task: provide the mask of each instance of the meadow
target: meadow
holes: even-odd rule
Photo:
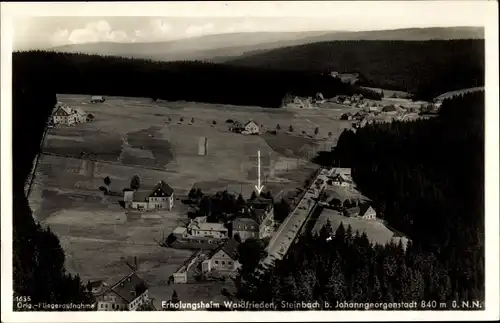
[[[219,296],[222,283],[212,284],[210,288],[202,285],[167,285],[168,279],[192,252],[186,250],[168,249],[157,246],[157,242],[172,232],[174,228],[186,221],[188,208],[181,201],[191,188],[201,188],[205,194],[223,190],[249,197],[256,183],[257,173],[257,151],[261,153],[261,176],[265,190],[270,190],[276,198],[293,193],[318,166],[308,161],[317,151],[330,148],[345,127],[350,127],[350,123],[338,120],[342,109],[311,109],[303,110],[271,109],[183,102],[158,102],[145,98],[108,97],[105,103],[89,104],[89,96],[71,95],[59,95],[58,100],[73,107],[79,107],[95,116],[94,121],[73,126],[59,126],[48,129],[30,193],[29,199],[35,218],[58,235],[66,254],[66,268],[71,272],[79,273],[83,280],[116,280],[129,271],[126,262],[137,256],[140,263],[139,272],[151,286],[151,293],[158,301],[167,300],[175,288],[181,300],[211,300]],[[129,186],[132,175],[139,175],[142,189],[152,188],[159,180],[163,180],[173,188],[177,197],[175,207],[170,211],[151,213],[146,216],[125,210],[119,203],[120,197],[104,195],[99,189],[107,175],[111,180],[111,189],[116,193]],[[228,119],[244,123],[252,119],[262,126],[261,130],[275,130],[278,123],[281,128],[276,135],[270,134],[247,136],[230,132]],[[198,156],[198,141],[200,137],[208,137],[208,152],[206,156]],[[290,124],[295,130],[287,135]],[[320,131],[314,136],[316,126]]]

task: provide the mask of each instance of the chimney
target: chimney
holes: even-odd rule
[[[134,267],[137,272],[139,268],[138,265],[137,256],[134,256]]]

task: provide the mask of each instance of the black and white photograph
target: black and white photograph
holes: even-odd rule
[[[490,1],[397,1],[243,2],[2,3],[2,188],[2,322],[14,322],[208,321],[407,320],[499,319],[498,122],[498,3]]]

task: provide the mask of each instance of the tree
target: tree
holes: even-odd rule
[[[172,120],[170,116],[168,118],[169,123],[170,122],[172,121]]]
[[[328,132],[328,136],[330,139],[333,135],[332,132]]]
[[[236,201],[236,205],[240,210],[246,206],[246,202],[242,195],[243,194],[239,194],[237,199]]]
[[[258,196],[257,195],[255,191],[252,191],[252,193],[250,199],[252,201],[256,199],[257,199]]]
[[[182,116],[181,115],[180,122],[183,122],[184,121],[184,117]]]
[[[241,243],[238,247],[238,253],[239,257],[238,260],[242,267],[242,272],[245,274],[243,275],[253,273],[262,259],[267,256],[267,252],[265,250],[265,246],[263,242],[254,238],[250,238]]]
[[[199,208],[199,212],[200,212],[202,216],[210,216],[212,213],[212,199],[208,196],[204,196],[201,200]]]
[[[281,128],[279,124],[278,125],[277,123],[276,129],[278,132]]]
[[[289,132],[293,132],[294,130],[293,126],[291,124],[289,127]]]
[[[110,180],[109,176],[107,176],[104,178],[104,182],[109,193],[110,190],[111,192],[111,178]]]
[[[195,121],[194,117],[192,117],[191,122],[192,123],[196,122]]]
[[[214,119],[212,122],[213,125],[216,125],[217,123]]]
[[[319,131],[319,127],[316,127],[314,131],[314,134],[317,135],[318,135]]]
[[[138,175],[133,175],[135,176],[132,176],[130,184],[130,188],[133,190],[138,190],[140,186],[140,179]]]
[[[189,191],[188,196],[189,200],[193,201],[195,200],[197,196],[197,192],[195,188],[194,187]]]

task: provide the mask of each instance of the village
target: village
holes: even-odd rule
[[[276,261],[285,258],[289,249],[301,234],[308,230],[317,233],[328,222],[335,228],[341,224],[352,227],[352,233],[365,232],[372,243],[385,244],[391,242],[406,244],[408,240],[404,235],[387,227],[385,222],[379,218],[370,200],[357,190],[349,168],[317,168],[301,186],[288,188],[296,193],[286,198],[275,197],[269,190],[258,191],[254,189],[249,197],[224,188],[214,193],[192,188],[187,195],[184,191],[177,192],[169,182],[168,177],[158,178],[153,186],[142,183],[142,179],[136,175],[130,177],[129,185],[122,187],[112,184],[108,175],[103,179],[104,185],[99,187],[100,194],[104,194],[106,203],[118,202],[127,214],[137,214],[144,219],[177,212],[180,224],[157,241],[157,247],[190,251],[191,255],[168,277],[168,285],[172,285],[174,290],[173,301],[178,297],[175,291],[175,285],[195,286],[196,284],[225,281],[231,282],[238,274],[241,267],[239,260],[239,246],[249,241],[259,241],[265,248],[267,256],[260,260],[262,269],[269,268]],[[111,311],[120,310],[159,309],[151,302],[156,297],[150,293],[151,283],[141,277],[140,261],[134,256],[134,264],[126,263],[130,272],[123,277],[105,280],[88,280],[88,289],[95,297],[97,310]],[[358,123],[352,123],[352,129],[364,126],[367,116],[385,114],[394,117],[398,115],[386,109],[373,106],[361,96],[341,97],[325,100],[320,93],[315,99],[294,97],[283,105],[306,110],[311,102],[321,107],[331,101],[340,106],[354,105],[359,112],[351,116],[341,115],[340,120],[349,121],[357,119]],[[75,127],[79,124],[96,120],[93,114],[84,112],[81,107],[72,108],[69,104],[57,102],[49,127]],[[276,130],[266,130],[265,126],[251,119],[244,123],[228,118],[225,122],[228,132],[250,136],[259,136],[265,134],[276,134]],[[208,137],[201,136],[197,144],[197,156],[208,156]],[[101,96],[93,96],[87,104],[101,104],[107,101]],[[184,205],[183,211],[178,211],[180,204]],[[82,152],[79,158],[86,158]]]

